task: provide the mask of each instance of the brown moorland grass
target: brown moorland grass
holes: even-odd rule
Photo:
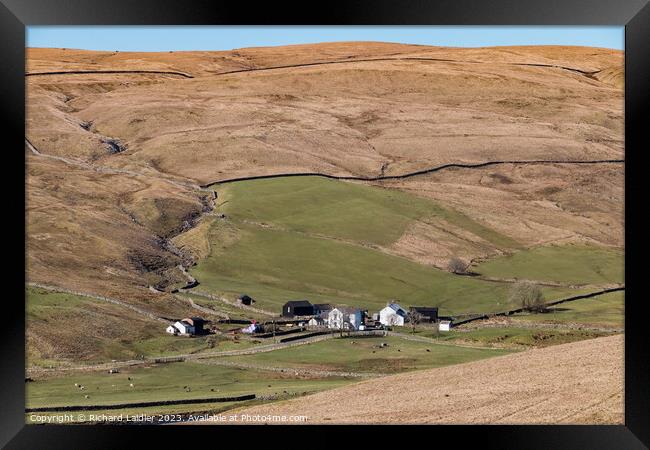
[[[378,423],[409,424],[623,424],[623,335],[618,335],[539,349],[458,365],[374,379],[289,401],[239,410],[238,414],[257,415],[306,415],[309,419],[303,423],[346,424],[374,424]]]
[[[620,158],[622,154],[622,89],[587,74],[603,72],[602,80],[610,80],[609,72],[622,69],[622,52],[578,47],[512,47],[464,49],[373,43],[339,43],[213,52],[120,53],[49,49],[29,49],[27,71],[60,70],[176,70],[194,74],[193,79],[145,74],[91,74],[28,77],[28,135],[47,152],[84,155],[89,158],[103,158],[116,165],[152,166],[167,172],[205,182],[241,176],[304,171],[363,175],[396,174],[454,161],[480,161],[500,159],[569,159]],[[98,136],[117,138],[128,146],[128,158],[112,158],[98,143]],[[273,68],[281,65],[289,67],[219,75],[233,70]],[[81,123],[93,123],[89,131],[75,125]],[[74,137],[80,144],[69,145]]]

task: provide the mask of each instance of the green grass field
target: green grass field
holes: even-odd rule
[[[475,270],[484,275],[492,277],[527,279],[582,284],[593,284],[624,283],[624,253],[620,250],[581,245],[564,245],[562,246],[546,246],[518,252],[513,255],[495,258],[478,265]]]
[[[478,349],[407,340],[397,337],[387,336],[385,337],[353,337],[323,341],[288,349],[265,353],[226,358],[232,360],[265,366],[303,368],[338,371],[359,372],[394,373],[411,370],[431,368],[463,363],[480,359],[508,354],[506,350]],[[380,343],[387,343],[388,347],[378,348]]]
[[[446,208],[432,201],[399,191],[315,177],[291,177],[287,178],[239,182],[218,188],[220,200],[225,202],[221,210],[235,219],[269,223],[294,231],[323,235],[331,237],[381,245],[388,245],[397,240],[412,220],[437,217],[459,226],[499,246],[517,248],[518,243],[475,221],[457,211]]]
[[[450,342],[460,341],[488,345],[494,344],[533,347],[543,347],[599,337],[608,335],[608,333],[590,331],[576,330],[534,329],[513,327],[500,327],[486,328],[469,331],[452,331],[440,334],[438,340]]]
[[[262,395],[281,394],[285,391],[300,394],[335,387],[351,381],[339,378],[313,379],[304,379],[290,378],[281,373],[216,366],[187,362],[123,369],[117,374],[110,374],[106,372],[78,373],[38,380],[26,384],[27,396],[27,407],[61,406],[66,405],[104,405],[135,402],[234,396],[250,394]],[[86,388],[81,390],[73,385],[77,382]],[[195,404],[187,410],[198,410]],[[166,410],[176,409],[165,405]],[[189,386],[190,392],[186,392],[185,386]]]
[[[532,321],[545,322],[570,322],[598,326],[623,328],[624,324],[624,292],[613,292],[600,296],[563,303],[551,308],[549,313],[539,314],[521,314],[510,316],[514,320]]]
[[[233,297],[244,292],[259,300],[256,306],[276,312],[288,300],[305,298],[313,301],[364,307],[374,310],[380,309],[387,301],[397,300],[407,305],[421,304],[440,307],[443,314],[496,311],[506,308],[509,286],[458,276],[380,251],[376,246],[390,244],[399,238],[411,220],[438,215],[489,240],[502,241],[506,238],[456,212],[443,208],[435,203],[409,194],[371,186],[310,177],[290,178],[239,182],[219,188],[219,210],[225,212],[228,220],[215,220],[207,230],[210,253],[190,271],[201,283],[201,288]],[[567,294],[567,289],[546,289],[547,298],[556,298]]]

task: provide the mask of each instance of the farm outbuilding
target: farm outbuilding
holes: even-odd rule
[[[314,315],[314,306],[309,301],[305,300],[301,300],[297,301],[290,301],[284,304],[282,311],[282,316],[286,317],[305,316],[309,316]]]
[[[314,304],[314,314],[316,315],[320,315],[324,313],[326,314],[333,309],[332,305],[328,304]]]
[[[439,331],[450,331],[451,325],[451,321],[444,320],[439,322]]]
[[[314,317],[308,321],[307,325],[312,328],[318,328],[323,327],[327,324],[324,318],[320,316],[315,316],[317,317]]]
[[[415,312],[421,315],[423,322],[429,322],[434,323],[438,321],[438,307],[420,307],[414,306],[409,308],[411,312]]]

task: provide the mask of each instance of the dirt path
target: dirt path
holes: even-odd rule
[[[204,313],[221,317],[228,320],[230,317],[229,315],[223,312],[219,311],[196,304],[191,298],[178,295],[174,294],[173,296],[178,299],[189,304],[193,308],[199,311]]]
[[[624,337],[618,335],[522,352],[459,365],[413,372],[374,379],[284,402],[248,408],[231,412],[253,415],[308,415],[307,424],[321,423],[328,424],[399,424],[537,424],[566,423],[623,424],[623,393]]]
[[[180,289],[180,291],[206,298],[215,301],[221,302],[229,306],[272,317],[279,317],[279,314],[247,305],[240,304],[229,300],[223,297],[214,295],[210,293],[193,288],[188,289]]]

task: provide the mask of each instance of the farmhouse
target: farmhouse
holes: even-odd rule
[[[358,330],[363,324],[363,313],[359,308],[342,307],[338,307],[331,310],[327,315],[327,319],[326,322],[329,329],[341,329]]]
[[[201,318],[197,317],[190,318],[186,318],[176,322],[166,328],[166,332],[170,334],[193,335],[199,334],[203,334],[204,331],[203,326],[205,321]]]
[[[407,311],[396,303],[390,303],[379,312],[379,320],[381,324],[389,326],[403,326],[405,322],[407,315]]]
[[[409,308],[410,312],[414,312],[420,314],[423,322],[429,322],[434,323],[438,321],[438,307],[420,307],[414,306]]]
[[[314,315],[314,307],[309,301],[305,300],[298,301],[290,301],[284,304],[282,311],[282,316],[287,317],[303,316],[307,316]]]

